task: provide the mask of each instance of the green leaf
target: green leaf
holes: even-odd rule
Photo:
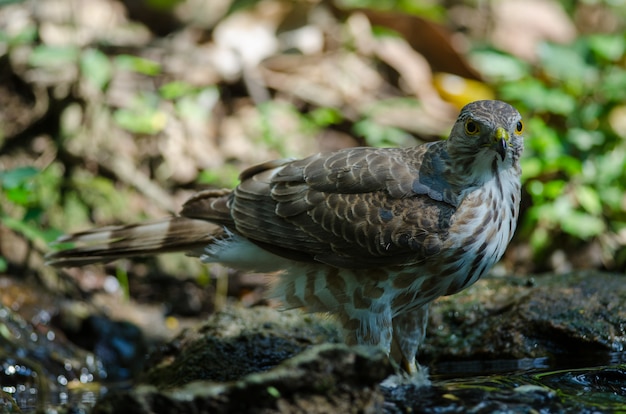
[[[174,81],[162,85],[159,89],[159,93],[164,99],[173,100],[184,96],[189,95],[195,92],[196,88],[190,84],[186,82],[180,81]]]
[[[131,132],[138,134],[155,134],[163,130],[167,121],[167,115],[159,110],[152,108],[146,107],[135,110],[133,109],[119,109],[113,113],[113,120],[121,127]]]
[[[82,53],[80,60],[80,68],[83,75],[100,90],[104,90],[106,85],[108,84],[112,76],[112,65],[107,56],[99,50],[93,49],[89,49]]]
[[[37,27],[34,23],[28,23],[24,22],[25,24],[20,31],[16,33],[0,30],[0,43],[5,43],[9,45],[31,44],[35,42],[38,34]],[[2,2],[7,0],[0,0],[0,6],[4,4]]]
[[[573,144],[582,151],[587,152],[593,148],[594,146],[598,146],[603,144],[605,140],[604,132],[598,130],[592,131],[580,128],[570,128],[567,132],[567,140]]]
[[[9,216],[0,216],[0,222],[10,229],[20,233],[24,235],[27,239],[35,241],[36,240],[42,240],[47,242],[47,233],[41,230],[38,226],[33,224],[29,222],[24,221],[15,219]]]
[[[147,59],[135,56],[129,55],[120,55],[115,58],[115,65],[120,69],[128,70],[150,76],[155,76],[161,73],[161,65],[157,62]]]
[[[235,187],[239,182],[239,169],[231,164],[225,164],[218,169],[201,171],[196,180],[197,183],[216,187],[229,188]]]
[[[623,57],[625,50],[625,40],[622,33],[618,35],[597,34],[591,36],[587,39],[587,43],[592,52],[599,57],[611,61],[616,61]]]
[[[549,112],[561,115],[569,115],[576,107],[576,99],[572,96],[564,91],[559,89],[547,87],[538,80],[534,79],[526,79],[513,83],[503,85],[500,91],[502,96],[505,100],[518,101],[523,103],[525,107],[530,108],[538,112]]]
[[[600,91],[607,99],[618,102],[626,100],[626,70],[616,66],[609,68],[600,85]]]
[[[481,50],[470,53],[470,60],[475,67],[488,78],[495,79],[502,81],[515,81],[521,79],[530,73],[530,68],[528,64],[513,56],[494,50]]]
[[[28,166],[26,167],[19,167],[11,170],[5,171],[0,171],[0,185],[6,189],[10,189],[18,187],[22,185],[39,174],[39,170],[33,167]]]
[[[120,266],[119,265],[116,269],[116,277],[120,286],[121,289],[124,295],[124,300],[128,300],[130,296],[130,288],[128,275],[127,271]]]
[[[560,155],[555,161],[552,165],[556,170],[562,172],[569,176],[576,176],[582,172],[582,164],[581,160],[575,157],[568,155]]]
[[[218,103],[220,97],[219,90],[215,87],[207,87],[200,90],[195,90],[191,93],[182,95],[177,99],[175,104],[177,113],[182,119],[197,120],[204,122],[211,116],[211,112],[216,104]]]
[[[562,180],[553,180],[548,182],[543,185],[543,194],[547,199],[551,199],[553,200],[562,195],[566,185],[566,182]]]
[[[317,108],[309,113],[308,115],[311,120],[316,126],[321,127],[325,127],[331,125],[340,123],[343,119],[341,112],[335,108],[323,107],[325,108]]]
[[[577,211],[573,211],[568,214],[561,217],[561,227],[565,232],[582,239],[585,239],[602,234],[606,228],[604,221],[601,218]]]
[[[602,203],[600,199],[599,195],[596,190],[588,186],[580,185],[575,187],[574,192],[576,198],[581,206],[589,213],[593,215],[598,216],[602,213]]]
[[[34,67],[56,67],[63,66],[74,63],[77,61],[79,53],[78,47],[74,46],[55,46],[39,45],[33,49],[28,59],[29,64]]]
[[[32,192],[30,189],[23,187],[14,187],[16,188],[11,188],[4,191],[4,194],[7,200],[13,203],[18,205],[25,206],[29,204],[31,198]]]
[[[281,395],[280,391],[276,388],[272,386],[270,386],[266,389],[268,394],[274,398],[280,398],[281,396]]]
[[[357,135],[363,136],[369,145],[380,147],[399,146],[407,141],[408,134],[400,129],[394,127],[382,125],[368,118],[366,118],[355,123],[353,127],[354,133]]]
[[[522,175],[522,181],[523,183],[527,182],[530,178],[534,178],[539,176],[541,174],[543,165],[541,160],[537,158],[533,157],[527,158],[529,157],[525,157],[521,159]]]
[[[585,47],[585,44],[575,45],[563,45],[548,43],[539,44],[538,50],[542,65],[542,68],[548,76],[560,82],[573,83],[580,85],[588,84],[596,79],[598,74],[597,68],[588,65],[584,58],[584,50],[579,50]]]
[[[549,126],[539,117],[533,117],[527,121],[527,128],[530,134],[525,139],[525,146],[527,150],[524,154],[529,157],[535,157],[545,163],[558,158],[564,151],[559,134],[555,129]]]

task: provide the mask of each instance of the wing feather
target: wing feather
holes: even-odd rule
[[[442,143],[404,149],[355,148],[326,155],[319,154],[300,160],[275,162],[251,168],[242,174],[243,180],[229,199],[230,214],[236,231],[274,253],[299,260],[305,258],[343,267],[359,267],[414,263],[437,253],[446,237],[450,219],[458,203],[456,192],[440,175],[444,161],[438,158],[442,152]]]

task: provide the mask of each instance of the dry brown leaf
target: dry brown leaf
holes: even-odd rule
[[[574,40],[576,33],[575,27],[560,4],[556,1],[548,0],[499,0],[491,3],[493,7],[493,30],[490,37],[493,44],[502,49],[527,61],[536,61],[538,57],[537,52],[537,45],[544,41],[560,43],[568,43]]]
[[[398,127],[424,135],[442,135],[454,120],[457,111],[442,99],[433,84],[433,77],[431,68],[428,61],[419,53],[412,48],[404,39],[395,37],[387,37],[377,38],[372,35],[372,31],[368,21],[361,13],[351,15],[346,24],[356,39],[357,48],[363,53],[371,53],[397,71],[401,77],[401,84],[408,93],[416,97],[421,103],[420,107],[403,109],[391,108],[387,110],[382,108],[375,118],[381,123]],[[381,113],[387,114],[383,117]]]
[[[358,9],[350,11],[363,13],[369,20],[373,26],[382,26],[395,31],[414,49],[426,59],[434,71],[450,73],[470,79],[480,79],[480,75],[455,48],[451,33],[441,25],[417,16],[398,13],[364,9]]]

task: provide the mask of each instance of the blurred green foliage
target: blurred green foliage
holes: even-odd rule
[[[519,240],[529,242],[539,263],[557,248],[575,248],[590,242],[600,243],[607,267],[623,268],[626,264],[626,139],[626,56],[626,33],[583,35],[570,45],[541,44],[537,62],[530,63],[490,47],[478,47],[470,53],[470,59],[495,88],[499,97],[519,108],[526,118],[526,149],[523,160],[523,183],[530,202],[518,235]],[[95,206],[111,218],[124,209],[122,198],[111,179],[76,172],[68,182],[60,163],[55,162],[43,170],[23,166],[0,173],[0,221],[7,227],[20,232],[32,241],[49,242],[61,231],[45,229],[64,228],[67,222],[50,220],[57,211],[77,222],[88,221]],[[108,108],[117,126],[134,134],[149,135],[159,133],[165,128],[168,116],[162,109],[163,103],[175,105],[177,116],[204,119],[211,102],[221,99],[217,86],[198,87],[175,80],[163,84],[157,90],[136,94],[127,107]],[[123,54],[112,58],[96,48],[34,45],[28,61],[31,66],[59,70],[68,64],[77,66],[82,78],[97,91],[106,91],[115,71],[131,71],[150,77],[160,76],[164,70],[159,63],[141,57]],[[301,130],[310,135],[332,126],[348,122],[337,108],[312,108],[304,114],[292,103],[269,101],[258,107],[262,125],[259,140],[268,147],[287,157],[288,131],[282,131],[271,122],[277,113],[284,112],[297,119]],[[411,136],[403,131],[383,125],[376,120],[379,109],[393,106],[416,105],[415,99],[396,98],[379,102],[366,109],[362,117],[352,122],[352,133],[361,137],[370,145],[381,146],[405,145]],[[446,11],[437,2],[392,0],[374,3],[361,0],[343,0],[344,6],[373,7],[413,13],[439,21]],[[230,188],[237,183],[238,166],[227,166],[219,170],[200,173],[198,183]],[[0,41],[11,47],[37,42],[36,28],[27,25],[22,32],[10,38],[0,29]],[[576,2],[564,0],[567,9],[573,10]],[[626,14],[622,6],[616,2],[616,13]],[[7,264],[0,259],[0,271]],[[164,1],[171,6],[176,1]]]
[[[381,10],[399,12],[420,16],[435,21],[441,21],[445,19],[446,8],[441,2],[429,0],[341,0],[337,0],[338,5],[347,9],[354,8],[360,8]]]
[[[560,247],[574,247],[593,240],[600,242],[606,265],[622,267],[626,261],[623,238],[626,227],[626,128],[622,120],[626,115],[626,69],[624,64],[626,37],[624,33],[581,36],[570,45],[542,44],[539,53],[539,61],[533,66],[494,50],[477,50],[474,55],[475,61],[493,78],[500,97],[516,106],[527,115],[526,151],[523,161],[523,182],[532,202],[522,226],[522,237],[527,238],[536,253],[540,256]],[[568,243],[560,246],[558,240],[564,240]]]
[[[50,188],[48,184],[55,179],[45,172],[32,167],[20,167],[6,171],[0,171],[0,223],[7,228],[22,234],[33,243],[38,243],[40,247],[52,241],[63,232],[44,225],[44,215]],[[0,257],[0,271],[6,268],[7,262]]]

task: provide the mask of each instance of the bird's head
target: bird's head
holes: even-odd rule
[[[499,168],[518,167],[518,161],[523,149],[523,137],[524,127],[521,115],[515,108],[505,102],[493,100],[482,100],[467,104],[461,111],[453,128],[448,141],[448,148],[452,163],[466,164],[468,168],[472,167],[477,170]]]

